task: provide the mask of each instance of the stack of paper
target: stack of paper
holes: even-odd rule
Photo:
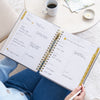
[[[65,0],[68,6],[72,12],[76,12],[82,9],[90,6],[94,4],[96,2],[93,0]]]

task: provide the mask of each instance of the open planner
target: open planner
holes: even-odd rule
[[[93,44],[89,42],[74,35],[70,34],[69,34],[59,27],[54,24],[50,23],[43,19],[34,15],[29,12],[25,10],[24,10],[18,20],[11,32],[5,44],[2,48],[0,52],[1,54],[6,56],[27,67],[32,70],[36,72],[39,71],[41,75],[42,75],[48,79],[70,90],[72,90],[83,83],[84,83],[87,76],[89,72],[92,67],[95,60],[99,53],[99,48]]]

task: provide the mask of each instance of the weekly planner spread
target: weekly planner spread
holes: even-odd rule
[[[0,52],[2,54],[14,60],[19,63],[36,72],[38,71],[41,73],[40,74],[54,82],[70,90],[72,90],[83,83],[84,82],[86,78],[88,73],[93,65],[94,62],[99,52],[99,48],[93,44],[89,42],[66,32],[62,29],[54,24],[48,22],[43,19],[39,18],[39,17],[34,15],[29,12],[24,10],[14,27],[9,36],[7,41]]]

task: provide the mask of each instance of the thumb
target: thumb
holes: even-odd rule
[[[81,86],[80,86],[76,88],[64,99],[67,100],[68,100],[73,96],[79,91],[81,90]]]

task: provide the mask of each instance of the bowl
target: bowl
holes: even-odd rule
[[[84,11],[83,16],[84,18],[90,20],[94,19],[95,13],[92,9],[88,9]]]

